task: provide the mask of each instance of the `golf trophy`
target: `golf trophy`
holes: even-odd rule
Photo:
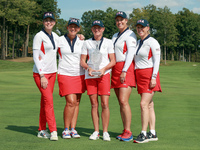
[[[99,70],[100,63],[102,62],[102,55],[98,47],[98,45],[97,45],[95,50],[91,53],[91,61],[94,67],[93,69],[95,70]],[[92,72],[91,74],[95,76],[97,76],[101,74],[101,72],[99,71],[97,72]]]

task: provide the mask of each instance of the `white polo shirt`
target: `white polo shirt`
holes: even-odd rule
[[[90,39],[86,40],[83,45],[82,50],[82,54],[84,55],[88,55],[88,59],[87,62],[88,66],[94,69],[94,65],[91,60],[90,58],[93,51],[96,50],[97,44],[100,48],[100,52],[102,55],[102,60],[100,64],[99,69],[101,69],[106,66],[110,63],[109,57],[108,55],[112,53],[114,53],[113,45],[112,40],[105,38],[103,38],[103,42],[100,44],[100,42],[100,41],[93,40],[91,37]],[[85,79],[95,78],[99,78],[95,76],[93,77],[89,76],[88,71],[85,71]],[[111,69],[107,70],[106,69],[105,74],[112,72],[111,71]],[[100,46],[98,45],[102,45]]]
[[[152,68],[153,66],[153,71],[152,78],[156,78],[159,70],[160,60],[160,45],[157,40],[152,37],[148,36],[143,40],[143,44],[142,45],[140,44],[141,40],[138,40],[137,51],[134,58],[135,62],[135,69],[139,69]],[[138,49],[139,45],[141,47]]]
[[[33,40],[33,59],[35,64],[34,64],[33,68],[33,72],[41,74],[48,74],[52,73],[57,72],[57,62],[56,57],[58,44],[58,40],[59,36],[56,33],[52,32],[54,45],[48,36],[44,31],[39,31],[35,36]],[[39,61],[39,56],[42,59],[40,60]]]
[[[64,37],[64,35],[59,38],[58,52],[59,54],[58,74],[72,76],[77,76],[84,75],[85,73],[84,69],[81,67],[80,63],[81,49],[84,42],[85,41],[81,40],[77,37],[73,40],[72,45],[67,41],[66,34]]]
[[[125,61],[125,64],[122,70],[123,71],[127,71],[129,67],[133,60],[134,55],[136,51],[137,38],[134,32],[130,30],[127,28],[124,32],[119,35],[119,33],[115,33],[112,38],[113,43],[114,45],[114,49],[116,58],[116,62],[121,62]]]

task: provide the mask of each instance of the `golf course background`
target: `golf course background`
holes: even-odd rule
[[[94,131],[90,112],[91,107],[89,97],[84,93],[81,100],[78,120],[76,129],[82,137],[79,139],[62,139],[61,135],[64,127],[63,122],[63,111],[65,104],[65,98],[58,95],[58,85],[56,80],[54,91],[54,107],[59,139],[58,141],[51,141],[47,139],[36,138],[38,126],[40,105],[40,93],[33,80],[32,74],[33,61],[29,62],[13,62],[4,60],[0,60],[0,149],[5,150],[46,150],[62,150],[66,149],[77,150],[127,150],[133,149],[138,150],[148,149],[149,150],[196,150],[200,149],[199,135],[200,133],[200,63],[192,62],[167,61],[167,65],[163,65],[161,61],[160,72],[162,93],[156,93],[154,98],[156,117],[156,129],[159,140],[156,142],[151,142],[143,144],[136,144],[132,142],[122,142],[115,139],[116,136],[121,133],[123,129],[119,109],[119,104],[112,88],[109,102],[110,112],[110,122],[108,130],[112,139],[109,143],[102,140],[102,125],[100,120],[100,140],[92,141],[88,139],[91,133]],[[133,89],[129,102],[132,110],[132,121],[131,128],[134,138],[138,135],[141,130],[140,109],[140,97],[137,93],[137,89]],[[101,107],[98,108],[101,112]]]

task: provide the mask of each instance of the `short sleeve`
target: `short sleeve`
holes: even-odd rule
[[[112,40],[109,40],[108,43],[108,52],[109,54],[114,53],[114,48]]]
[[[84,41],[82,48],[81,54],[86,55],[87,55],[87,41]]]

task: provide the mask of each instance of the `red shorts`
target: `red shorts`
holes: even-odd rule
[[[136,74],[137,89],[138,93],[138,94],[145,93],[152,93],[154,91],[162,92],[161,86],[160,83],[159,71],[156,79],[156,85],[155,87],[150,89],[150,83],[153,71],[153,68],[148,68],[146,69],[137,69],[135,70]]]
[[[107,74],[103,76],[100,78],[98,78],[86,79],[87,95],[97,94],[100,95],[110,95],[110,75],[108,72]]]
[[[72,76],[62,75],[58,74],[57,78],[59,87],[59,95],[62,96],[60,97],[65,96],[69,94],[80,93],[84,93],[86,89],[85,80],[84,81],[85,75],[77,76]]]
[[[111,88],[118,88],[125,87],[127,88],[128,86],[132,87],[136,87],[135,75],[134,70],[135,64],[133,61],[131,64],[128,70],[127,69],[126,77],[126,81],[122,84],[120,80],[120,76],[122,72],[122,70],[124,66],[125,62],[117,62],[115,66],[112,69],[111,85]]]

